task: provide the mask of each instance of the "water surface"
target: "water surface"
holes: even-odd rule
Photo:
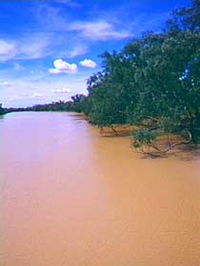
[[[136,266],[200,266],[200,159],[196,157],[185,160],[173,157],[166,159],[143,159],[131,149],[129,138],[106,138],[100,137],[97,130],[74,114],[64,113],[30,113],[13,113],[5,115],[0,121],[1,157],[1,195],[3,195],[2,214],[3,247],[2,252],[1,265],[6,266]]]

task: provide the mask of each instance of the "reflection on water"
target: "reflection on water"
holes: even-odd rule
[[[129,138],[103,138],[99,136],[98,132],[85,121],[79,119],[78,115],[63,113],[29,113],[8,114],[0,121],[1,153],[1,161],[3,205],[3,249],[2,266],[109,266],[200,266],[200,159],[186,161],[172,158],[152,160],[139,158],[130,148]]]

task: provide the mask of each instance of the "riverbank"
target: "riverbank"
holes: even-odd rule
[[[130,146],[136,153],[140,153],[142,158],[146,157],[153,158],[167,158],[171,156],[174,157],[178,157],[187,159],[192,158],[194,158],[200,156],[200,145],[195,144],[191,143],[184,144],[184,139],[180,137],[180,135],[171,134],[165,135],[159,138],[158,139],[156,143],[157,143],[158,147],[163,148],[169,147],[174,145],[174,147],[167,152],[161,153],[163,152],[156,151],[150,147],[147,147],[143,152],[140,150],[134,148],[134,140],[132,136],[133,132],[134,132],[139,129],[138,128],[137,126],[131,125],[114,125],[114,130],[110,127],[106,127],[100,128],[96,126],[92,125],[96,129],[99,134],[100,137],[109,138],[117,138],[128,137],[130,141]],[[77,119],[86,121],[89,123],[88,117],[85,115],[81,113],[72,113]]]

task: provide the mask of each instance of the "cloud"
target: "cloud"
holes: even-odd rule
[[[71,96],[77,94],[87,94],[87,88],[86,81],[88,77],[88,73],[79,72],[75,75],[61,75],[58,77],[53,75],[49,75],[45,72],[39,76],[35,74],[34,76],[27,71],[26,75],[13,75],[9,68],[7,71],[0,70],[0,76],[5,77],[0,80],[0,97],[1,101],[6,108],[11,106],[15,107],[24,106],[28,106],[36,104],[48,103],[54,101],[65,100],[70,100]],[[5,81],[7,85],[11,84],[11,86],[5,87],[1,86]]]
[[[52,63],[54,64],[54,68],[50,68],[49,71],[49,73],[53,74],[68,73],[76,73],[78,70],[77,65],[73,63],[71,64],[61,59],[57,59]]]
[[[0,82],[0,86],[5,87],[11,87],[13,84],[9,81],[2,81],[4,82]]]
[[[78,45],[76,46],[70,51],[66,53],[66,56],[70,58],[74,58],[78,56],[86,54],[88,51],[88,47],[84,45]]]
[[[43,58],[50,54],[52,52],[47,48],[50,48],[51,42],[52,42],[51,37],[52,36],[41,34],[36,34],[32,36],[28,36],[28,35],[21,39],[18,43],[18,56],[16,56],[20,59],[38,59]]]
[[[6,61],[6,60],[15,56],[17,51],[16,52],[16,47],[14,43],[12,42],[1,39],[0,40],[0,61]]]
[[[67,4],[69,3],[73,3],[73,1],[69,0],[56,0],[55,2]]]
[[[70,93],[71,91],[72,90],[65,88],[61,88],[63,89],[58,89],[52,91],[55,93]]]
[[[58,31],[66,31],[67,27],[68,27],[68,23],[64,15],[63,14],[63,10],[65,10],[65,8],[57,7],[53,6],[46,1],[41,1],[41,3],[34,6],[33,11],[35,17],[38,23],[39,28],[43,30],[44,32],[49,31],[56,33],[54,32]]]
[[[65,7],[61,5],[55,6],[45,3],[36,6],[34,12],[36,16],[41,28],[48,31],[56,33],[56,32],[69,33],[69,40],[71,37],[70,33],[75,34],[73,33],[77,32],[76,38],[80,40],[80,36],[90,40],[105,40],[114,39],[118,40],[132,37],[132,33],[128,30],[125,28],[130,25],[124,25],[121,20],[116,19],[112,22],[110,21],[113,16],[109,12],[109,17],[108,15],[106,19],[104,13],[103,16],[99,13],[94,20],[85,20],[87,19],[79,20],[74,20],[72,16],[70,19],[70,12],[67,13]],[[76,2],[68,0],[56,0],[57,2],[71,4],[69,5],[79,6],[78,1]]]
[[[41,93],[38,93],[37,92],[33,93],[30,97],[31,98],[39,98],[43,96]]]
[[[104,20],[100,20],[98,21],[78,22],[72,23],[70,27],[69,25],[69,30],[74,31],[80,32],[81,34],[82,35],[88,39],[97,40],[119,39],[123,39],[132,37],[132,34],[129,32],[125,30],[116,30],[114,27],[114,25]]]
[[[0,42],[0,62],[5,62],[11,60],[25,59],[27,60],[34,59],[38,59],[46,57],[50,52],[48,49],[50,46],[51,40],[49,36],[44,36],[40,34],[34,34],[30,36],[29,34],[24,35],[24,36],[14,40],[7,40],[1,39]]]
[[[21,64],[14,62],[13,65],[13,70],[18,71],[24,70],[25,69]]]
[[[80,65],[86,67],[91,68],[95,68],[97,66],[96,62],[95,62],[90,59],[85,59],[81,61],[80,60]]]
[[[14,53],[15,51],[15,46],[14,44],[4,40],[0,40],[0,55],[7,55],[11,53]]]
[[[73,0],[57,0],[55,1],[62,4],[66,4],[70,7],[79,7],[79,4]]]

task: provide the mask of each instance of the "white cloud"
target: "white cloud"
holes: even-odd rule
[[[87,94],[87,88],[86,81],[88,77],[88,74],[79,72],[75,75],[62,75],[58,78],[53,75],[48,75],[44,72],[39,78],[37,74],[34,78],[28,71],[26,75],[12,76],[10,72],[11,71],[3,72],[0,69],[0,76],[4,75],[4,79],[0,79],[0,85],[4,82],[11,84],[11,86],[6,87],[0,86],[0,98],[4,107],[14,106],[12,107],[23,106],[28,106],[36,104],[48,103],[53,101],[66,100],[64,101],[70,100],[71,96],[77,94]]]
[[[0,82],[0,86],[5,87],[11,87],[13,84],[9,81],[2,81],[4,82]]]
[[[15,45],[11,42],[9,42],[4,40],[0,40],[0,55],[9,55],[10,53],[14,53],[15,51]]]
[[[49,71],[50,74],[58,74],[63,73],[58,70],[59,69],[54,68],[50,68]]]
[[[98,20],[100,21],[78,22],[72,23],[70,27],[69,26],[69,30],[76,31],[80,32],[83,36],[89,39],[98,40],[118,39],[123,39],[131,37],[132,35],[131,33],[125,30],[120,30],[118,31],[114,29],[114,25],[108,22],[103,20]]]
[[[80,65],[86,67],[91,68],[95,68],[97,66],[96,62],[95,62],[90,59],[85,59],[81,61],[80,60]]]
[[[78,45],[76,46],[70,51],[66,53],[66,56],[70,58],[74,58],[78,56],[86,54],[88,51],[88,47],[85,45]]]
[[[17,52],[16,49],[16,47],[14,43],[15,42],[3,40],[1,38],[0,43],[0,61],[6,61],[11,58],[15,56]]]
[[[37,92],[33,93],[30,97],[31,98],[39,98],[43,96],[41,93],[38,93]]]
[[[52,41],[50,36],[46,35],[36,34],[32,36],[26,36],[18,42],[18,58],[21,59],[38,59],[43,58],[50,54],[50,51],[47,49],[50,47],[51,41]]]
[[[63,89],[58,89],[52,91],[55,93],[70,93],[71,91],[72,90],[65,88],[61,88]]]
[[[68,73],[76,73],[78,70],[77,65],[73,63],[71,64],[61,59],[57,59],[52,63],[54,64],[54,68],[50,68],[49,71],[49,73],[53,74]]]
[[[37,59],[46,57],[50,52],[48,49],[50,45],[51,41],[51,40],[50,36],[43,36],[40,34],[34,34],[32,35],[26,35],[17,39],[9,40],[5,40],[1,39],[0,42],[0,62],[5,62],[10,60],[23,59]]]

